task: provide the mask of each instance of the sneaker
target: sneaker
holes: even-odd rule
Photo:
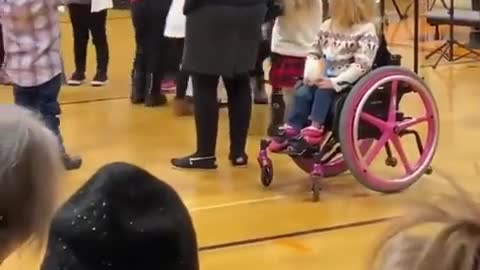
[[[67,82],[68,85],[71,86],[79,86],[85,82],[86,78],[86,77],[84,72],[75,71]]]
[[[299,131],[290,126],[286,125],[280,127],[277,135],[273,137],[268,147],[271,152],[277,153],[286,150],[289,144],[289,141],[299,135]]]
[[[173,80],[163,80],[161,86],[161,90],[163,93],[170,94],[175,92],[176,90],[176,82]]]
[[[312,126],[306,128],[301,131],[302,136],[307,143],[312,146],[319,145],[322,143],[325,137],[325,133],[323,128],[319,129]]]
[[[97,72],[92,81],[91,80],[91,85],[95,87],[98,87],[103,86],[107,84],[108,80],[107,74],[104,72]]]

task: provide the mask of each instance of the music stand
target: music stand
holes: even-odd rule
[[[454,35],[455,17],[455,13],[454,0],[450,0],[450,7],[446,6],[445,0],[441,0],[444,7],[447,7],[447,11],[449,18],[449,24],[448,22],[449,30],[449,37],[444,44],[437,48],[426,56],[426,60],[430,58],[434,55],[440,52],[439,58],[435,62],[432,67],[435,69],[443,58],[449,62],[454,62],[473,54],[480,57],[480,53],[462,44],[455,39]],[[454,46],[456,46],[467,51],[467,53],[459,56],[455,56],[454,51]]]

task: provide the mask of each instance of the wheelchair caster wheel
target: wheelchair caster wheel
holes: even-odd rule
[[[261,170],[261,182],[264,187],[269,187],[271,184],[273,180],[273,167],[271,163],[269,163],[269,164],[262,167]]]
[[[312,186],[313,196],[313,200],[314,202],[318,202],[319,200],[321,187],[320,186],[320,182],[318,178],[314,176]]]
[[[394,157],[390,157],[386,159],[385,162],[386,165],[392,167],[396,167],[398,163],[398,160]]]
[[[433,172],[433,168],[430,166],[428,166],[427,170],[425,172],[426,175],[431,175]]]

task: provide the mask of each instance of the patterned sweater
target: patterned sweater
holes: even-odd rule
[[[347,31],[333,31],[331,25],[331,20],[327,20],[321,25],[319,33],[311,51],[310,55],[320,58],[325,58],[326,62],[326,75],[331,78],[334,88],[338,92],[353,84],[367,72],[371,69],[374,61],[379,44],[379,41],[374,23],[368,23],[356,25]]]

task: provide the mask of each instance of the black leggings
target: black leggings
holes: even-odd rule
[[[192,79],[194,95],[193,97],[195,110],[195,118],[197,141],[197,154],[200,156],[214,156],[216,151],[216,146],[219,115],[219,108],[217,98],[217,89],[220,76],[216,75],[197,74],[193,74]],[[251,114],[252,99],[250,94],[251,90],[248,73],[240,75],[236,75],[232,78],[222,77],[226,88],[229,102],[228,103],[230,128],[230,155],[233,157],[238,157],[245,154],[245,150],[250,120]]]

